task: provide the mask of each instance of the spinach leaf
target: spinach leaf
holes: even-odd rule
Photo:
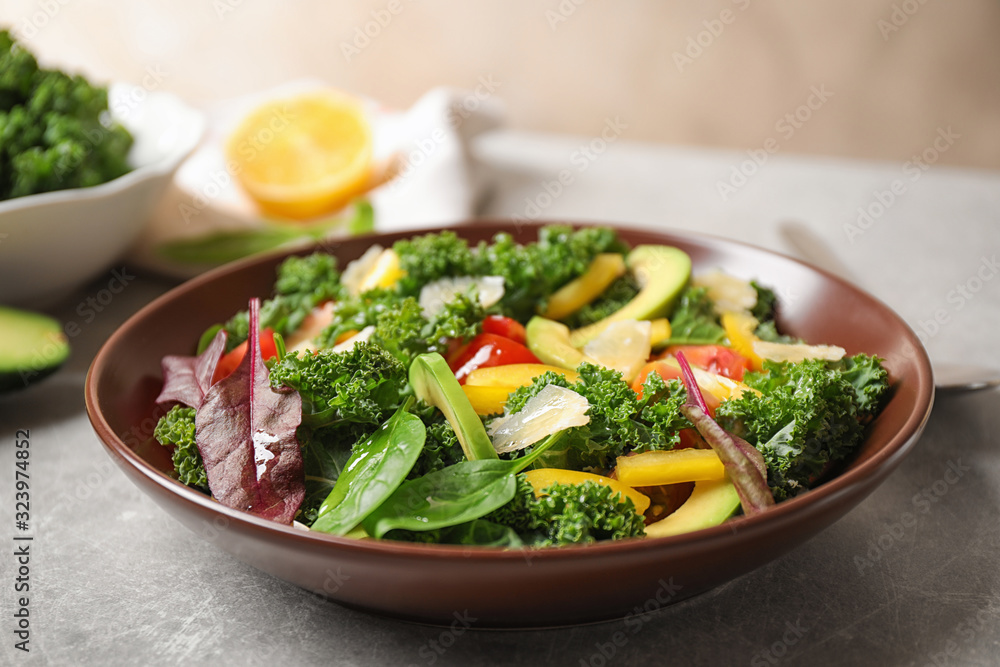
[[[416,479],[405,482],[377,509],[363,521],[364,528],[372,537],[381,538],[391,529],[422,531],[444,528],[479,518],[510,501],[514,495],[516,483],[513,473],[514,462],[491,459],[479,459],[472,461],[464,461]]]
[[[367,439],[355,445],[351,456],[326,500],[320,507],[318,517],[311,527],[315,530],[340,535],[344,535],[356,526],[398,488],[415,463],[424,445],[426,430],[420,418],[406,411],[412,401],[408,401],[378,430]]]
[[[403,483],[382,505],[368,516],[362,524],[370,536],[380,538],[393,529],[416,531],[426,531],[450,527],[480,518],[511,501],[516,491],[516,474],[529,466],[550,447],[560,440],[565,431],[559,431],[535,446],[529,455],[513,460],[481,459],[464,461]]]

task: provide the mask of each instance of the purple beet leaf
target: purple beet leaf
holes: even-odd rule
[[[208,347],[199,356],[167,356],[162,359],[161,365],[164,382],[163,388],[156,400],[157,404],[176,402],[198,409],[212,384],[214,371],[225,349],[227,333],[220,329]]]
[[[751,516],[776,503],[766,481],[766,465],[760,452],[746,441],[724,430],[709,414],[702,394],[690,366],[682,352],[678,352],[676,356],[681,369],[688,396],[686,403],[680,407],[681,413],[690,420],[696,429],[717,454],[722,462],[739,496],[744,514]]]
[[[296,434],[302,415],[301,398],[296,391],[272,391],[268,381],[269,372],[262,359],[259,344],[259,299],[251,299],[250,304],[248,351],[235,371],[211,387],[196,415],[196,443],[204,463],[208,484],[214,498],[226,506],[286,524],[291,523],[305,495],[303,462]]]

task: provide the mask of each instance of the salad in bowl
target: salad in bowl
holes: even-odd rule
[[[192,356],[169,355],[162,360],[163,387],[156,401],[164,411],[153,436],[172,456],[176,479],[230,508],[313,531],[364,539],[519,548],[538,548],[687,533],[762,512],[824,480],[857,450],[891,390],[880,358],[785,336],[778,327],[780,303],[768,287],[715,270],[692,275],[692,259],[678,247],[650,244],[627,247],[612,228],[540,227],[536,241],[521,244],[504,231],[475,246],[448,230],[375,246],[344,267],[326,252],[288,258],[278,267],[273,294],[205,330]]]

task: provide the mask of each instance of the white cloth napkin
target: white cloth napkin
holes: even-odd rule
[[[375,231],[387,231],[455,223],[472,218],[486,185],[468,149],[472,138],[501,124],[502,106],[488,80],[473,90],[438,88],[429,91],[407,111],[390,110],[372,101],[366,101],[373,129],[375,161],[395,160],[399,170],[395,178],[368,193],[375,212]],[[256,207],[227,170],[222,147],[229,133],[246,113],[266,100],[290,96],[326,85],[316,81],[298,81],[215,106],[207,111],[208,127],[202,144],[180,169],[129,258],[138,265],[185,279],[210,267],[203,264],[193,265],[166,259],[157,250],[162,244],[182,239],[193,240],[224,231],[255,230],[275,224],[264,221]],[[346,235],[346,228],[331,229],[330,236]]]

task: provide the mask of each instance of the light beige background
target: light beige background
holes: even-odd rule
[[[624,139],[759,150],[770,137],[781,151],[902,161],[931,147],[940,129],[959,136],[939,157],[941,163],[1000,169],[1000,3],[993,0],[814,0],[807,2],[767,2],[763,0],[658,1],[560,0],[481,0],[473,3],[436,0],[364,0],[272,2],[243,0],[3,0],[0,22],[12,26],[43,61],[107,80],[142,82],[202,105],[302,77],[314,77],[402,108],[431,87],[443,84],[472,88],[487,80],[506,104],[508,124],[517,128],[588,135],[598,133],[610,116],[627,123]]]

